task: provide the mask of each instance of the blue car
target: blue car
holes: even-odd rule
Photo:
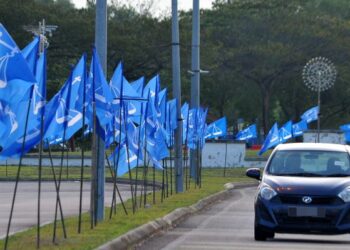
[[[260,180],[255,201],[255,240],[262,241],[274,237],[275,233],[321,234],[344,234],[350,232],[350,146],[344,145],[317,143],[293,143],[278,145],[272,153],[262,173],[258,168],[247,169],[246,175],[253,178]]]

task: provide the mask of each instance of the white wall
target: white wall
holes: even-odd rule
[[[320,142],[326,143],[345,144],[346,144],[345,140],[344,135],[342,132],[338,131],[329,131],[323,130],[325,131],[321,131],[320,136]],[[317,140],[317,132],[315,131],[305,131],[303,135],[303,141],[306,142],[316,142]]]
[[[224,167],[225,165],[226,145],[227,147],[226,167],[236,167],[244,165],[245,149],[245,143],[221,142],[207,142],[204,147],[202,154],[202,167]]]

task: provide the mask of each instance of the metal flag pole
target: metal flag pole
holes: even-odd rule
[[[79,235],[81,233],[82,215],[82,206],[83,192],[83,188],[84,168],[84,156],[85,158],[84,151],[84,142],[85,136],[84,136],[86,109],[85,103],[86,101],[86,89],[87,75],[86,64],[86,60],[84,65],[85,69],[83,94],[83,112],[82,117],[83,121],[82,122],[82,127],[81,146],[81,160],[80,179],[80,185],[79,204],[79,208],[78,227],[78,231]],[[85,57],[86,58],[86,55],[84,55]]]
[[[37,215],[37,248],[40,248],[40,219],[41,211],[41,193],[42,171],[42,159],[43,147],[44,125],[44,111],[41,111],[40,120],[40,135],[39,154],[39,158],[38,181],[38,192]],[[41,23],[40,21],[38,27],[30,26],[24,26],[25,30],[32,33],[40,38],[39,47],[39,51],[38,58],[43,53],[45,53],[45,50],[49,45],[46,35],[46,33],[49,33],[49,36],[52,36],[52,32],[56,30],[59,27],[55,25],[47,25],[44,18]],[[44,84],[46,84],[46,59],[45,57],[44,68],[45,66],[44,73]],[[46,91],[43,96],[44,108],[46,104]]]

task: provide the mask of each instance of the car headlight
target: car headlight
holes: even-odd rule
[[[261,197],[266,200],[270,200],[277,195],[276,191],[270,187],[271,186],[265,184],[261,187],[260,192],[259,191]],[[350,199],[350,196],[349,197]]]
[[[345,202],[350,202],[350,186],[348,187],[347,187],[342,191],[338,194],[338,197],[342,199]]]

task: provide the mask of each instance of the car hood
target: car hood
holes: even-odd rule
[[[350,186],[350,177],[304,177],[274,176],[265,174],[262,180],[262,183],[266,183],[279,193],[282,194],[289,194],[312,195],[336,195],[344,189],[345,187]]]

